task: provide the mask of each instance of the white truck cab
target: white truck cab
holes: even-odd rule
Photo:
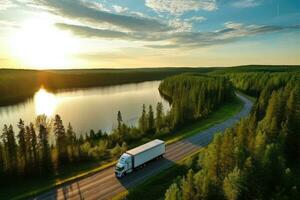
[[[122,154],[116,165],[115,170],[116,177],[120,178],[131,172],[135,169],[143,166],[148,162],[157,158],[161,158],[165,152],[165,145],[164,141],[157,139],[137,147],[133,149],[129,150]]]
[[[118,161],[118,162],[116,166],[115,171],[117,177],[122,177],[126,175],[128,173],[132,172],[133,169],[132,164],[132,156],[126,153],[123,153],[119,160]]]

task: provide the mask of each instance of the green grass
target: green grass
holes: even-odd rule
[[[98,163],[89,163],[72,165],[68,167],[57,176],[41,179],[33,179],[29,181],[27,180],[13,180],[10,185],[7,185],[0,187],[0,199],[22,199],[34,196],[61,185],[75,180],[81,178],[85,177],[100,171],[105,168],[114,165],[114,161]],[[224,121],[239,112],[242,108],[243,104],[240,100],[236,98],[231,102],[229,102],[221,106],[212,113],[205,119],[187,126],[176,132],[167,136],[159,137],[164,140],[169,144],[180,140],[196,134],[215,125]],[[19,183],[16,185],[16,181]]]
[[[160,139],[166,140],[168,145],[169,144],[180,140],[189,137],[207,129],[217,124],[222,122],[238,113],[242,108],[243,107],[243,103],[237,98],[236,97],[233,101],[226,103],[208,115],[208,117],[183,128],[183,129],[177,131],[173,134],[172,134],[165,136],[160,137]]]

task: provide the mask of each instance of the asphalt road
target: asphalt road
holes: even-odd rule
[[[252,107],[252,102],[243,96],[238,94],[236,94],[244,103],[243,109],[239,113],[227,120],[193,136],[178,142],[166,146],[166,154],[162,159],[149,163],[146,167],[128,175],[120,180],[115,177],[114,172],[114,167],[110,167],[100,172],[85,178],[60,187],[40,195],[33,199],[42,200],[50,200],[57,199],[61,200],[70,199],[90,200],[99,199],[110,199],[117,194],[127,189],[140,183],[147,178],[169,167],[186,156],[196,151],[200,148],[209,144],[212,140],[215,133],[222,132],[227,128],[231,127],[242,118],[248,115]]]

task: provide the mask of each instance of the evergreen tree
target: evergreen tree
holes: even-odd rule
[[[183,125],[205,117],[211,112],[219,105],[224,102],[232,98],[234,94],[232,85],[223,77],[206,76],[194,74],[182,74],[184,75],[174,76],[163,80],[159,87],[159,90],[162,95],[172,103],[171,112],[170,111],[171,128],[175,129]]]
[[[22,173],[26,173],[26,168],[28,164],[27,161],[28,161],[27,154],[27,148],[25,138],[25,128],[24,121],[20,119],[19,123],[18,124],[19,132],[17,136],[18,138],[19,149],[18,147],[19,153],[19,157],[21,161],[20,163],[22,170],[21,168]]]
[[[16,169],[18,165],[17,154],[17,148],[18,148],[15,138],[15,134],[13,128],[13,127],[11,124],[8,129],[8,135],[9,151],[11,156],[15,167]]]
[[[30,172],[31,173],[34,166],[33,155],[31,143],[32,138],[31,138],[32,136],[30,128],[30,126],[26,126],[25,129],[25,136],[26,152],[27,160],[25,168],[26,170],[26,172]]]
[[[194,178],[195,195],[195,199],[209,199],[210,196],[214,196],[210,194],[211,190],[211,188],[210,190],[212,184],[211,183],[210,177],[202,170],[198,171],[200,172],[197,172],[193,178]]]
[[[155,132],[155,126],[154,115],[152,105],[149,105],[148,115],[147,119],[148,118],[147,128],[147,132],[150,134],[154,134]]]
[[[7,152],[8,146],[7,138],[8,136],[8,128],[6,124],[4,124],[4,125],[1,136],[2,141],[3,145],[2,148],[3,154],[2,152],[3,158],[3,170],[5,171],[7,170],[9,166],[8,155],[8,150]]]
[[[181,200],[182,198],[181,199],[181,194],[179,189],[176,183],[173,183],[166,192],[165,196],[165,200]]]
[[[118,111],[117,116],[118,130],[120,134],[122,124],[123,122],[122,115],[120,111]]]
[[[156,116],[155,120],[156,132],[158,133],[163,127],[163,104],[160,102],[158,102],[156,108]]]
[[[286,133],[285,152],[290,160],[294,160],[296,159],[300,160],[300,133],[299,135],[300,125],[299,123],[300,119],[300,88],[296,88],[290,92],[288,99],[286,103],[286,119],[285,126],[286,130],[285,131]]]
[[[52,128],[52,120],[47,118],[47,117],[44,113],[43,115],[39,115],[36,117],[35,124],[36,127],[39,128],[41,124],[44,128],[46,128],[48,133],[50,133]]]
[[[146,133],[147,129],[147,120],[146,109],[145,104],[143,104],[142,109],[142,114],[139,120],[139,128],[142,133],[142,134]]]
[[[92,144],[93,142],[96,138],[96,134],[94,130],[92,129],[91,129],[89,134],[88,139]]]
[[[228,200],[236,200],[240,198],[242,192],[243,184],[240,170],[237,168],[235,168],[232,172],[228,174],[228,176],[224,179],[223,186],[223,190],[225,195]]]
[[[33,172],[36,173],[36,169],[40,168],[39,167],[39,147],[36,133],[33,123],[30,123],[29,127],[31,136],[30,139],[30,143],[32,154],[33,162],[32,160],[33,166]]]
[[[59,115],[56,115],[55,117],[53,126],[54,130],[53,129],[56,139],[56,146],[58,154],[58,164],[61,165],[66,164],[64,163],[68,162],[67,144],[67,139],[64,126],[63,127],[63,123]]]
[[[184,200],[191,200],[195,199],[195,193],[193,185],[194,185],[193,182],[193,178],[194,174],[192,170],[189,170],[186,178],[183,178],[181,182],[182,198]]]
[[[74,160],[75,156],[75,146],[76,138],[74,130],[73,132],[73,128],[70,122],[68,125],[67,131],[66,135],[67,133],[68,148],[68,152],[69,160]]]
[[[18,164],[17,159],[17,145],[15,139],[15,137],[12,125],[8,125],[10,126],[8,128],[7,125],[4,125],[3,134],[3,141],[5,154],[6,162],[6,170],[10,173],[16,172]]]
[[[4,160],[3,147],[1,141],[0,142],[0,177],[3,176],[4,172]]]
[[[50,172],[52,172],[52,166],[51,153],[49,144],[48,139],[48,132],[46,127],[45,127],[41,124],[39,127],[39,143],[40,161],[40,165],[39,163],[40,170],[40,174],[46,174]]]
[[[181,102],[179,101],[176,102],[175,101],[171,111],[171,115],[172,119],[171,118],[172,128],[174,129],[182,125],[183,124],[183,120],[182,109]]]

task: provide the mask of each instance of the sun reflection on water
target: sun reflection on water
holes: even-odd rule
[[[55,95],[46,91],[44,88],[42,88],[35,94],[34,99],[35,109],[36,115],[40,115],[44,114],[47,116],[53,116],[54,112],[55,112],[58,101]]]

